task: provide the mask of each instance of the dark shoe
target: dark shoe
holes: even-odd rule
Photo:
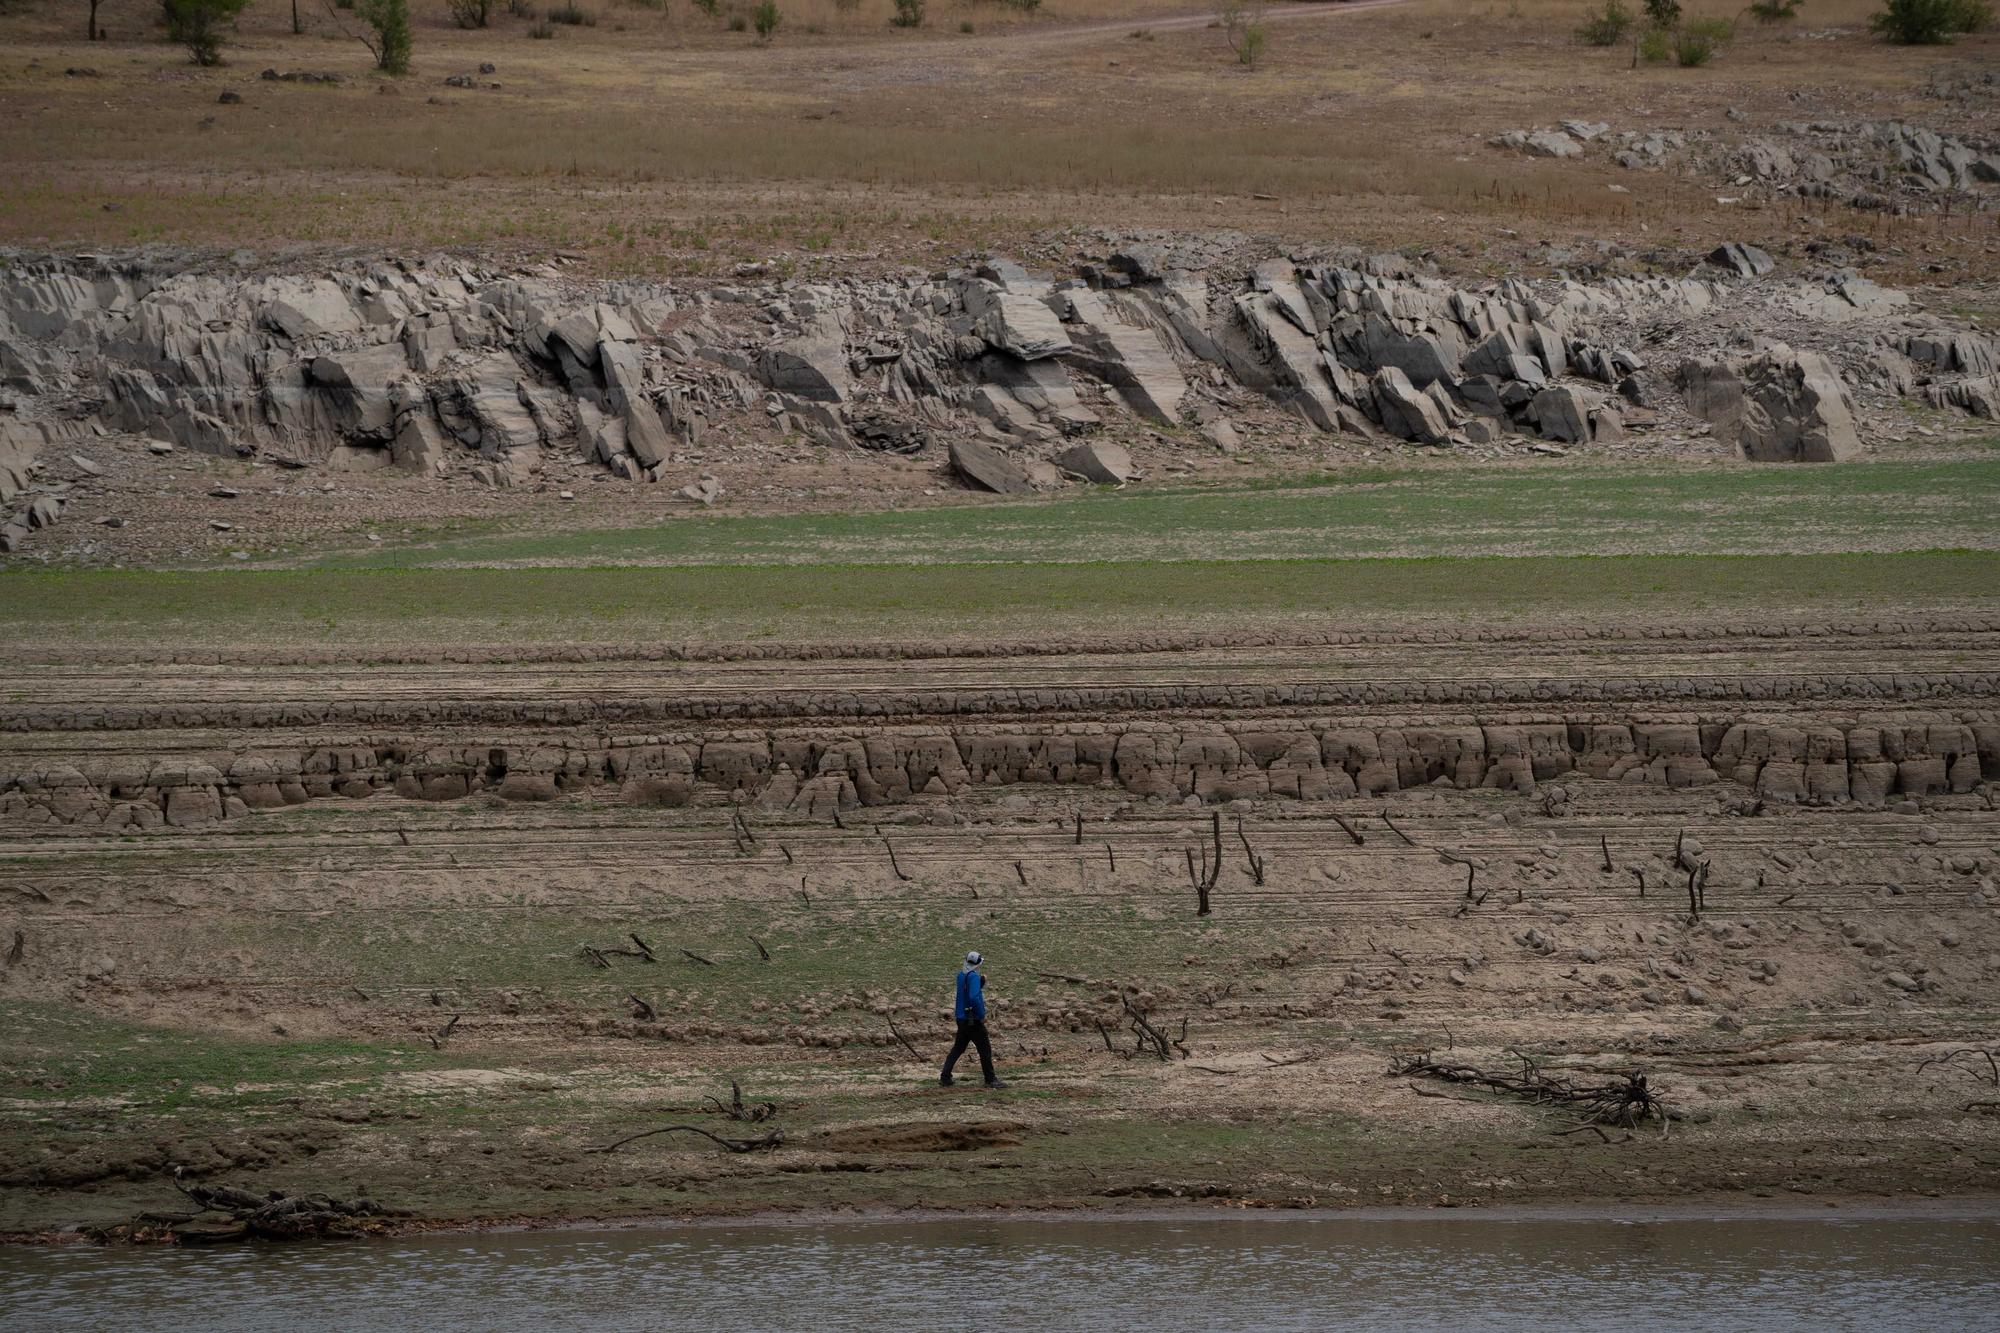
[[[991,1089],[998,1089],[1010,1086],[1006,1081],[997,1078],[985,1080],[984,1087]]]
[[[939,1079],[940,1086],[947,1087],[954,1086],[955,1079],[948,1075],[941,1075]]]

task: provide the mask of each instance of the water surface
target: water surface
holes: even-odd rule
[[[2000,1330],[2000,1214],[1930,1216],[1670,1217],[1587,1221],[1469,1215],[1108,1220],[1042,1218],[701,1226],[424,1237],[405,1241],[196,1250],[78,1248],[0,1251],[0,1327],[25,1330],[144,1329],[152,1333],[350,1330],[700,1330],[704,1333],[912,1329],[1051,1330],[1616,1329]]]

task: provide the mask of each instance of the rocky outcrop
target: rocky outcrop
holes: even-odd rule
[[[1848,393],[1837,371],[1820,355],[1775,345],[1749,358],[1694,358],[1681,366],[1678,377],[1691,412],[1714,424],[1718,437],[1734,444],[1748,460],[1763,462],[1841,462],[1862,452]]]
[[[79,824],[142,828],[195,826],[320,799],[457,800],[483,793],[530,803],[591,791],[647,806],[746,798],[766,807],[814,815],[1014,784],[1088,785],[1164,800],[1271,798],[1336,800],[1426,786],[1526,792],[1547,781],[1578,778],[1663,787],[1733,784],[1770,801],[1873,806],[1898,797],[1964,793],[2000,776],[2000,726],[1918,715],[1840,723],[1637,719],[1599,716],[1395,723],[1276,716],[1236,722],[1181,720],[735,731],[627,737],[616,740],[498,738],[482,745],[405,740],[222,752],[154,760],[97,753],[0,769],[0,819],[19,824]]]
[[[1991,401],[1978,382],[1995,373],[1992,343],[1939,317],[1911,318],[1894,294],[1850,273],[1790,283],[1651,278],[1450,283],[1397,256],[1344,252],[1320,262],[1271,257],[1244,270],[1199,244],[1163,241],[1120,247],[1064,276],[1035,275],[1001,259],[924,279],[692,284],[576,283],[549,269],[499,275],[453,260],[352,265],[301,277],[247,277],[87,259],[23,259],[0,271],[0,365],[16,425],[83,420],[184,450],[346,470],[393,467],[406,475],[515,486],[534,478],[552,454],[596,462],[618,478],[688,485],[699,466],[688,454],[724,426],[732,442],[793,433],[826,447],[922,456],[945,468],[950,440],[968,439],[1005,453],[1029,480],[1047,480],[1061,450],[1100,433],[1189,425],[1224,452],[1242,437],[1229,416],[1253,393],[1329,432],[1446,447],[1486,446],[1514,435],[1607,448],[1676,407],[1647,357],[1711,362],[1724,310],[1815,331],[1842,313],[1842,361],[1871,367],[1892,351],[1909,363],[1897,386],[1977,414]],[[1845,457],[1857,441],[1834,362],[1805,347],[1784,372],[1698,373],[1700,408],[1756,457]],[[1759,268],[1758,252],[1732,245],[1724,257]],[[16,508],[10,542],[38,530]]]

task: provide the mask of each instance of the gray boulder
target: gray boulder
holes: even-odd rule
[[[1857,457],[1862,451],[1847,391],[1836,370],[1820,355],[1777,345],[1748,358],[1696,358],[1683,363],[1677,377],[1691,412],[1715,425],[1717,437],[1734,444],[1748,460],[1767,462],[1838,462]]]
[[[1055,462],[1064,470],[1101,484],[1122,484],[1137,474],[1128,451],[1123,446],[1107,441],[1088,441],[1076,444],[1057,455]]]
[[[1390,366],[1379,370],[1371,380],[1378,412],[1385,430],[1398,437],[1430,444],[1443,444],[1449,442],[1449,426],[1437,401],[1412,385],[1408,377],[1398,368]]]
[[[983,280],[971,280],[963,285],[964,308],[974,321],[976,333],[991,347],[1031,362],[1055,356],[1071,349],[1071,340],[1054,310],[1038,297],[1008,290]]]
[[[844,334],[838,322],[824,318],[797,335],[774,344],[763,352],[758,363],[759,377],[772,389],[814,402],[845,403],[852,390],[852,380],[844,344]]]
[[[1001,494],[1031,494],[1035,489],[1026,470],[993,447],[968,439],[953,442],[949,449],[949,460],[952,467],[964,480],[979,488]]]
[[[358,332],[363,324],[361,317],[340,287],[329,279],[287,281],[264,310],[263,317],[269,326],[291,340],[326,334]]]
[[[1769,254],[1756,246],[1735,242],[1728,242],[1719,246],[1707,256],[1707,262],[1714,266],[1734,273],[1740,277],[1759,277],[1772,273],[1776,264]]]
[[[399,342],[330,353],[315,358],[308,367],[309,381],[326,391],[334,406],[334,418],[344,433],[384,436],[390,431],[394,417],[390,385],[409,371],[406,350]]]
[[[1566,385],[1560,385],[1541,390],[1528,404],[1527,415],[1544,438],[1566,443],[1582,443],[1592,438],[1590,414],[1593,404],[1580,392]]]

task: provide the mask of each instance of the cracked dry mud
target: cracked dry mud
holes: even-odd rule
[[[0,1126],[0,1226],[17,1234],[159,1208],[171,1166],[283,1188],[357,1189],[436,1222],[910,1205],[1117,1207],[1182,1197],[1260,1206],[1990,1192],[1999,1160],[1974,1061],[1918,1065],[1957,1048],[1989,1046],[2000,959],[2000,823],[1989,794],[2000,767],[1991,618],[1943,613],[1876,621],[1276,635],[1009,645],[831,645],[798,653],[409,649],[369,665],[304,651],[15,653],[5,753],[23,773],[0,845],[0,890],[24,947],[5,975],[9,999],[33,1016]],[[1558,1113],[1384,1075],[1394,1049],[1449,1046],[1458,1060],[1506,1068],[1521,1050],[1564,1070],[1646,1072],[1675,1118],[1660,1129],[1578,1136]],[[985,950],[1006,1092],[935,1088],[953,958]],[[734,1082],[779,1106],[784,1146],[741,1156],[679,1134],[596,1155],[582,1150],[676,1120],[729,1132],[704,1101]],[[1126,999],[1186,1045],[1186,1059],[1133,1058]],[[1208,864],[1220,814],[1223,866],[1203,918],[1188,867]],[[1708,866],[1699,919],[1689,912],[1689,868]]]

